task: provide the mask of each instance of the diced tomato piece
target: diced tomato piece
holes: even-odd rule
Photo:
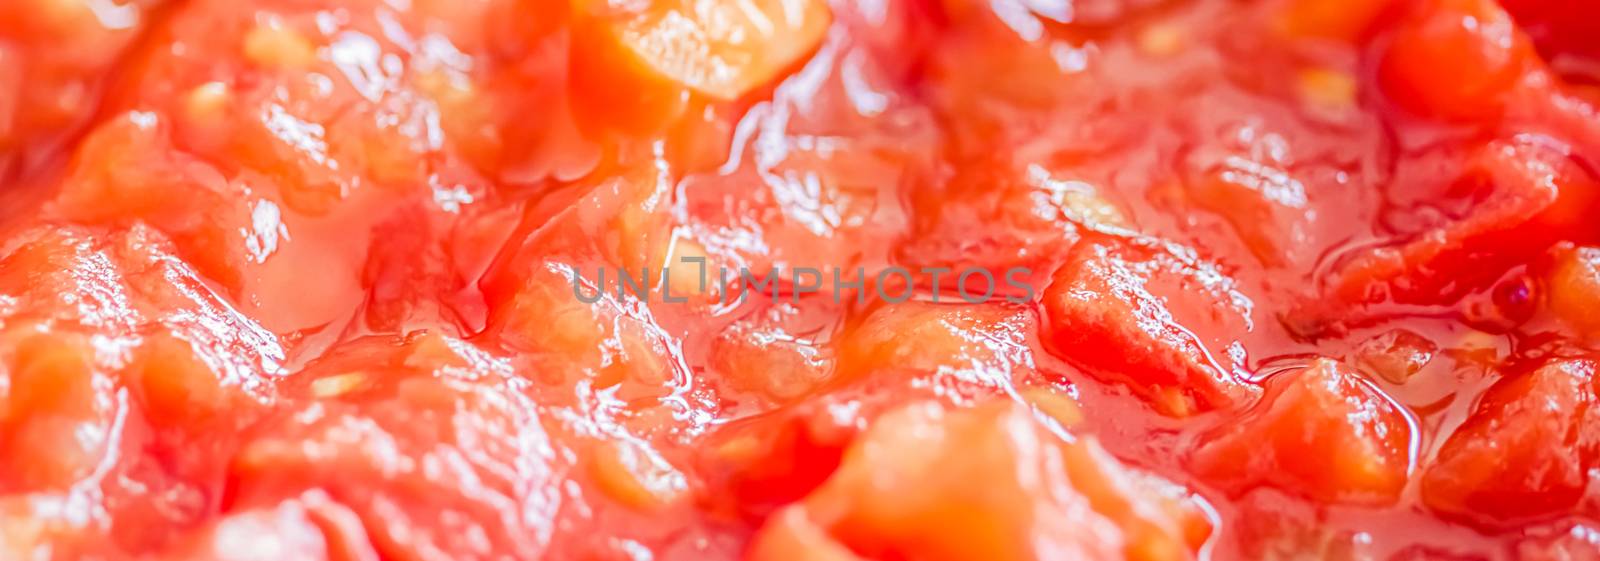
[[[589,377],[600,388],[619,388],[619,398],[626,400],[661,397],[672,393],[675,366],[668,340],[638,301],[630,295],[601,294],[605,287],[593,285],[594,273],[585,273],[565,264],[552,263],[528,272],[519,290],[492,309],[490,328],[507,347],[530,354],[551,381],[571,382]],[[580,293],[586,298],[597,298],[589,304],[578,298]]]
[[[1555,249],[1552,264],[1546,279],[1547,293],[1545,307],[1569,327],[1588,337],[1600,335],[1600,317],[1590,311],[1600,309],[1600,248],[1586,246],[1580,247],[1562,246]]]
[[[1055,352],[1089,367],[1095,375],[1126,384],[1164,413],[1179,416],[1217,408],[1230,408],[1244,403],[1259,390],[1241,378],[1237,371],[1245,366],[1234,355],[1232,338],[1251,330],[1251,302],[1233,288],[1233,282],[1215,268],[1174,245],[1149,238],[1122,238],[1094,233],[1075,245],[1043,296],[1049,327],[1047,337]]]
[[[1567,512],[1581,499],[1600,450],[1600,438],[1592,408],[1596,402],[1594,361],[1584,359],[1558,359],[1507,378],[1486,392],[1469,419],[1446,440],[1422,478],[1422,500],[1437,512],[1487,526],[1508,525]]]
[[[715,512],[733,512],[756,521],[766,517],[779,507],[797,501],[821,484],[836,468],[845,449],[864,427],[883,414],[911,402],[930,399],[964,402],[1001,395],[1004,390],[987,380],[950,373],[881,368],[870,376],[842,379],[824,391],[814,392],[805,399],[756,416],[740,420],[716,431],[708,438],[698,464]],[[1059,399],[1037,399],[1039,410],[1072,422],[1074,406],[1058,406]]]
[[[714,259],[710,263],[710,275],[715,281],[720,267],[726,267],[728,278],[736,280],[742,269],[757,279],[777,270],[782,293],[789,293],[794,271],[783,266],[812,268],[818,272],[826,291],[832,288],[836,277],[843,283],[859,281],[858,266],[882,261],[900,232],[899,208],[883,198],[884,190],[905,183],[904,168],[914,166],[897,154],[882,158],[880,153],[847,149],[835,157],[796,153],[773,170],[757,171],[753,165],[729,174],[697,174],[684,179],[683,186],[690,217],[688,229]]]
[[[1195,206],[1216,213],[1228,222],[1257,259],[1269,267],[1284,267],[1310,261],[1309,253],[1317,251],[1314,236],[1317,216],[1325,206],[1315,204],[1314,193],[1332,186],[1313,182],[1309,178],[1318,170],[1295,158],[1303,156],[1284,134],[1245,122],[1235,122],[1221,126],[1218,145],[1198,147],[1188,155],[1186,189]]]
[[[1533,50],[1510,16],[1493,0],[1429,0],[1421,3],[1394,29],[1379,63],[1378,75],[1383,91],[1399,105],[1422,116],[1453,121],[1492,123],[1501,115],[1510,96],[1530,68],[1535,57]]]
[[[226,306],[187,266],[170,254],[171,248],[158,234],[140,226],[99,239],[79,230],[42,227],[19,236],[27,241],[0,262],[0,293],[20,299],[21,306],[5,312],[5,336],[20,344],[61,338],[39,349],[65,350],[80,344],[79,353],[51,352],[37,355],[60,367],[72,364],[100,376],[114,375],[116,385],[94,384],[103,390],[120,386],[130,387],[152,423],[165,430],[184,431],[211,428],[227,431],[250,423],[252,411],[269,403],[284,354],[274,337]],[[127,355],[98,356],[114,341]],[[87,337],[105,337],[105,342],[90,346]],[[57,382],[69,383],[75,376],[63,374]],[[67,400],[71,392],[49,391]],[[83,404],[105,401],[85,398]]]
[[[823,482],[837,467],[845,447],[859,430],[855,419],[829,415],[824,408],[808,403],[738,422],[720,430],[709,438],[699,471],[706,482],[713,511],[731,512],[748,519],[759,520],[785,505],[800,499]]]
[[[827,30],[832,16],[826,2],[819,0],[758,0],[736,3],[695,0],[653,0],[639,4],[622,4],[593,0],[573,0],[575,17],[599,20],[579,27],[578,45],[615,54],[598,59],[608,66],[592,68],[584,61],[575,61],[575,68],[588,72],[637,74],[646,80],[663,80],[719,99],[732,100],[767,82],[815,48]],[[581,35],[590,33],[598,36],[588,41]],[[575,52],[580,56],[591,56],[595,53]]]
[[[780,511],[770,517],[744,557],[751,561],[864,561],[864,557],[857,555],[851,548],[832,537],[826,528],[811,520],[807,512],[799,508],[789,508]]]
[[[67,490],[76,481],[91,478],[104,457],[120,454],[117,442],[122,436],[120,427],[113,427],[119,407],[116,389],[104,366],[105,357],[97,357],[86,336],[38,334],[10,344],[6,399],[0,412],[0,452],[11,458],[33,458],[29,461],[6,462],[0,469],[0,483],[6,490]],[[120,409],[128,407],[126,394],[121,396]]]
[[[1041,559],[1061,555],[1076,559],[1135,560],[1147,561],[1191,559],[1210,525],[1179,498],[1147,485],[1088,439],[1067,443],[1045,429],[1027,408],[1013,402],[990,403],[973,410],[951,410],[932,401],[912,404],[881,417],[849,447],[837,472],[801,502],[774,515],[755,537],[746,558],[761,561],[811,556],[834,560],[847,551],[866,559],[919,559],[928,561]],[[785,548],[791,544],[812,548],[798,553]]]
[[[820,271],[826,291],[837,277],[842,282],[857,279],[856,267],[872,269],[887,260],[907,225],[898,193],[925,185],[938,173],[937,125],[927,109],[905,97],[884,97],[869,106],[858,106],[857,89],[890,86],[880,63],[856,50],[821,51],[806,70],[776,87],[772,101],[757,103],[740,117],[725,158],[719,158],[720,169],[685,175],[677,188],[688,217],[683,229],[711,255],[713,268],[724,265],[734,277],[742,267],[759,276],[777,268],[787,277],[798,266]]]
[[[31,536],[7,536],[0,548],[40,549],[56,543],[65,556],[81,547],[140,552],[162,545],[181,529],[200,521],[214,498],[210,485],[220,477],[238,430],[258,420],[275,398],[276,373],[284,354],[272,336],[226,306],[187,266],[171,255],[171,245],[146,227],[108,233],[42,225],[16,234],[0,269],[0,359],[0,454],[29,461],[0,462],[0,489],[22,499],[27,514],[9,513],[0,518],[33,519]],[[104,518],[92,524],[82,517],[92,510]]]
[[[352,313],[361,300],[361,269],[367,236],[351,236],[318,244],[315,226],[296,219],[294,212],[268,190],[254,191],[255,175],[227,180],[218,169],[172,146],[170,123],[152,113],[130,113],[109,121],[94,132],[76,154],[72,172],[64,184],[55,209],[64,217],[87,223],[120,226],[143,220],[171,236],[183,256],[191,260],[202,273],[226,287],[236,302],[280,332],[321,326]],[[321,281],[309,287],[293,283],[306,270],[322,271]]]
[[[194,266],[226,286],[237,286],[240,282],[236,268],[245,258],[232,248],[243,248],[245,232],[207,224],[212,221],[239,223],[249,217],[246,205],[229,202],[225,196],[234,188],[212,167],[172,148],[169,122],[151,113],[131,113],[110,119],[81,143],[57,201],[60,213],[68,219],[88,223],[110,223],[134,217],[163,229],[175,242],[194,249],[190,256]],[[202,215],[213,217],[210,221],[196,219]],[[276,237],[277,230],[266,232]]]
[[[1564,145],[1543,136],[1520,135],[1510,139],[1492,142],[1470,153],[1462,174],[1446,182],[1442,200],[1467,207],[1440,225],[1426,224],[1421,231],[1409,233],[1396,244],[1363,250],[1339,262],[1329,280],[1332,302],[1311,303],[1311,308],[1324,308],[1322,315],[1348,315],[1348,306],[1387,301],[1411,304],[1445,304],[1459,300],[1464,294],[1490,285],[1515,264],[1533,259],[1559,239],[1593,240],[1586,216],[1600,206],[1600,184]]]
[[[589,474],[598,489],[611,499],[637,512],[659,514],[685,497],[687,484],[683,473],[662,458],[650,447],[629,443],[606,443],[593,447],[589,454]]]
[[[660,170],[631,168],[619,177],[604,175],[600,182],[578,185],[588,190],[549,217],[540,206],[529,208],[520,227],[480,283],[488,306],[487,333],[504,348],[522,355],[518,360],[536,372],[537,382],[560,389],[546,393],[542,402],[571,404],[587,388],[601,389],[635,409],[679,406],[682,402],[670,398],[695,383],[683,362],[677,342],[665,331],[654,308],[665,298],[660,267],[674,248],[669,207],[670,177]],[[670,431],[674,427],[657,419],[642,419],[640,429]],[[674,297],[686,297],[695,283],[678,281],[673,287]]]
[[[107,118],[74,152],[52,214],[76,222],[113,226],[142,221],[171,236],[184,258],[226,289],[234,304],[280,334],[342,329],[365,301],[367,253],[380,237],[376,230],[399,214],[429,224],[420,243],[429,247],[486,194],[486,185],[456,152],[441,123],[440,109],[421,89],[422,77],[471,85],[457,48],[489,48],[481,42],[483,2],[445,9],[430,2],[412,4],[413,17],[399,18],[383,2],[289,2],[241,8],[237,3],[210,0],[184,3],[134,53],[104,105]],[[302,283],[306,271],[318,271],[318,283]],[[324,18],[335,4],[343,16]]]
[[[1233,493],[1241,493],[1261,483],[1327,503],[1384,504],[1395,502],[1408,479],[1415,436],[1400,407],[1343,365],[1329,359],[1319,359],[1303,369],[1281,373],[1269,381],[1263,402],[1241,419],[1213,432],[1195,453],[1191,467],[1198,475]]]
[[[847,376],[866,377],[883,370],[904,369],[958,373],[998,389],[1011,386],[1013,378],[1032,371],[1035,365],[1031,342],[1039,324],[1035,312],[1019,305],[1001,304],[945,304],[921,302],[906,302],[879,307],[843,335],[840,348],[840,368]]]
[[[648,288],[652,295],[661,293],[657,283],[674,241],[669,208],[673,179],[664,160],[655,159],[644,164],[603,171],[572,186],[579,193],[576,200],[564,201],[553,211],[543,206],[530,206],[524,213],[521,224],[495,266],[481,283],[492,301],[504,300],[522,282],[520,277],[548,262],[568,262],[583,268],[582,277],[598,279],[596,267],[609,268],[604,292],[616,293],[619,268],[635,283],[626,287],[625,293],[643,299]],[[674,294],[680,296],[695,285],[677,286]],[[707,275],[714,282],[716,274]]]
[[[561,504],[556,488],[566,467],[536,405],[520,388],[527,387],[509,375],[510,367],[463,342],[431,334],[416,334],[401,342],[381,336],[347,342],[296,376],[299,404],[253,427],[231,465],[228,509],[246,509],[272,505],[318,488],[355,513],[382,559],[414,559],[442,556],[455,559],[488,559],[506,555],[537,558],[549,547],[551,525]]]

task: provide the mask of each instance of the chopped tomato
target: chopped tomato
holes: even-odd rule
[[[660,131],[698,106],[691,93],[716,101],[733,101],[772,82],[822,44],[831,20],[830,8],[823,0],[751,0],[735,2],[696,0],[649,0],[632,4],[596,0],[572,0],[571,75],[574,107],[584,122],[603,128],[642,132]]]
[[[930,371],[964,372],[975,380],[1001,387],[1009,386],[1012,378],[1032,371],[1035,364],[1029,333],[1035,332],[1038,321],[1033,313],[1020,307],[1000,304],[942,304],[909,302],[885,306],[868,315],[860,324],[847,332],[841,350],[840,367],[852,376],[870,376],[878,371],[899,368]]]
[[[1422,498],[1429,507],[1448,515],[1491,526],[1548,517],[1564,511],[1580,500],[1598,451],[1591,408],[1595,400],[1593,361],[1582,359],[1558,359],[1508,378],[1488,391],[1468,419],[1440,448],[1435,459],[1422,476]]]
[[[1176,560],[1194,558],[1193,537],[1205,537],[1207,524],[1183,501],[1127,472],[1092,441],[1065,442],[1044,429],[1023,406],[1012,403],[993,403],[968,411],[952,411],[932,402],[911,404],[880,418],[847,450],[838,471],[800,503],[774,515],[755,538],[746,558],[757,560],[788,559],[795,555],[825,559],[924,559],[928,560],[1039,559],[1063,554],[1082,559]]]
[[[1564,239],[1589,240],[1583,216],[1596,207],[1600,184],[1584,163],[1573,159],[1569,148],[1547,137],[1525,135],[1490,143],[1472,152],[1462,173],[1444,183],[1443,197],[1428,197],[1437,203],[1464,204],[1462,217],[1431,226],[1428,220],[1411,220],[1408,228],[1423,227],[1405,234],[1397,244],[1359,250],[1339,262],[1329,280],[1331,295],[1341,304],[1395,302],[1407,304],[1445,302],[1490,285],[1515,264],[1533,260],[1554,242]],[[1309,306],[1327,308],[1326,303]]]
[[[1385,93],[1402,106],[1421,115],[1455,121],[1492,122],[1501,114],[1513,91],[1522,80],[1533,54],[1526,37],[1519,31],[1509,14],[1492,0],[1430,0],[1417,6],[1394,30],[1379,65],[1379,79]]]
[[[1087,237],[1073,248],[1043,297],[1049,320],[1049,341],[1056,352],[1092,368],[1097,375],[1124,383],[1164,413],[1181,416],[1218,408],[1228,409],[1244,404],[1258,390],[1238,376],[1237,342],[1227,338],[1251,329],[1251,302],[1235,290],[1229,278],[1180,247],[1158,240],[1098,235]]]
[[[1281,373],[1268,382],[1268,390],[1261,404],[1235,423],[1215,430],[1198,449],[1191,465],[1197,474],[1236,494],[1263,483],[1329,503],[1384,504],[1396,502],[1405,486],[1413,458],[1414,432],[1401,410],[1341,363],[1320,358],[1302,369]],[[1305,450],[1320,450],[1323,454],[1306,454]]]
[[[353,512],[383,558],[414,559],[440,555],[462,559],[487,559],[503,554],[534,558],[549,547],[549,525],[561,505],[553,493],[566,466],[558,455],[539,409],[508,375],[508,367],[463,343],[432,334],[418,334],[400,342],[382,337],[350,342],[299,375],[295,393],[305,405],[282,412],[255,426],[229,467],[228,509],[267,507],[319,488]]]
[[[1548,289],[1546,305],[1551,312],[1568,326],[1584,336],[1600,335],[1600,318],[1585,312],[1600,306],[1600,248],[1567,246],[1556,249],[1553,257],[1554,261],[1547,278]]]
[[[1600,351],[1600,73],[1599,6],[1571,0],[0,0],[0,559],[493,561],[959,560],[1578,559],[1599,551],[1593,357]]]
[[[0,448],[7,457],[34,459],[0,466],[0,489],[31,498],[12,516],[36,518],[41,534],[16,536],[0,550],[27,551],[75,534],[85,548],[107,543],[134,550],[161,545],[173,535],[138,523],[175,527],[197,522],[207,515],[212,499],[203,486],[220,476],[219,456],[237,444],[235,432],[260,418],[275,399],[283,352],[275,338],[232,310],[172,254],[170,243],[143,226],[102,238],[75,227],[40,227],[17,235],[18,245],[0,261],[0,299],[9,303],[0,313],[0,371],[6,372],[0,394]],[[95,526],[72,522],[72,509],[95,509],[112,518]]]

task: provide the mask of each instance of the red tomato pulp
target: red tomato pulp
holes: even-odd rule
[[[1600,559],[1600,387],[1600,168],[1600,6],[1549,0],[8,0],[0,14],[0,559],[431,560],[482,559],[849,561],[1316,559],[1393,561]]]

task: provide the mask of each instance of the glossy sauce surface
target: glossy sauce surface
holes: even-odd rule
[[[0,6],[0,559],[463,559],[947,561],[1093,559],[1567,560],[1600,558],[1600,386],[1600,225],[1599,10],[1564,0],[13,0]],[[976,303],[971,268],[1014,282]],[[742,285],[739,270],[779,275],[764,291]],[[630,291],[618,276],[650,276]]]

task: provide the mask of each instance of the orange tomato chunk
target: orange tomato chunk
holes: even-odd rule
[[[1055,351],[1092,368],[1097,374],[1124,383],[1165,413],[1179,416],[1242,404],[1259,390],[1236,375],[1229,338],[1250,330],[1250,301],[1233,289],[1232,281],[1213,267],[1174,245],[1147,238],[1126,239],[1096,233],[1075,245],[1042,297],[1049,320],[1048,339]]]
[[[850,559],[845,551],[865,559],[942,561],[1074,559],[1158,561],[1192,559],[1209,526],[1180,497],[1171,495],[1117,463],[1092,440],[1064,441],[1047,431],[1026,408],[1013,402],[990,403],[971,410],[952,410],[931,401],[904,406],[879,418],[846,452],[838,471],[800,503],[777,513],[757,534],[746,558],[756,561],[791,559],[793,555],[821,559]]]
[[[609,61],[619,63],[603,72],[634,72],[669,81],[717,99],[732,100],[769,81],[818,45],[832,20],[829,9],[823,0],[745,0],[734,2],[710,0],[652,0],[637,8],[599,0],[575,0],[577,16],[600,19],[600,25],[580,28],[584,32],[603,34],[601,49],[614,48],[626,54]]]
[[[1600,307],[1600,247],[1560,247],[1555,251],[1554,262],[1547,279],[1548,290],[1546,303],[1550,311],[1569,327],[1588,337],[1600,335],[1600,317],[1592,312]]]
[[[1600,450],[1600,432],[1592,409],[1596,401],[1594,361],[1585,359],[1552,360],[1530,371],[1509,377],[1489,390],[1467,421],[1446,441],[1422,478],[1422,498],[1427,505],[1438,512],[1485,525],[1512,524],[1565,512],[1580,500]]]
[[[1407,480],[1411,458],[1412,431],[1399,407],[1384,398],[1343,364],[1323,358],[1302,369],[1278,374],[1271,382],[1262,403],[1240,420],[1214,432],[1196,452],[1191,466],[1199,475],[1232,492],[1242,492],[1263,483],[1326,503],[1385,504],[1395,502]]]

